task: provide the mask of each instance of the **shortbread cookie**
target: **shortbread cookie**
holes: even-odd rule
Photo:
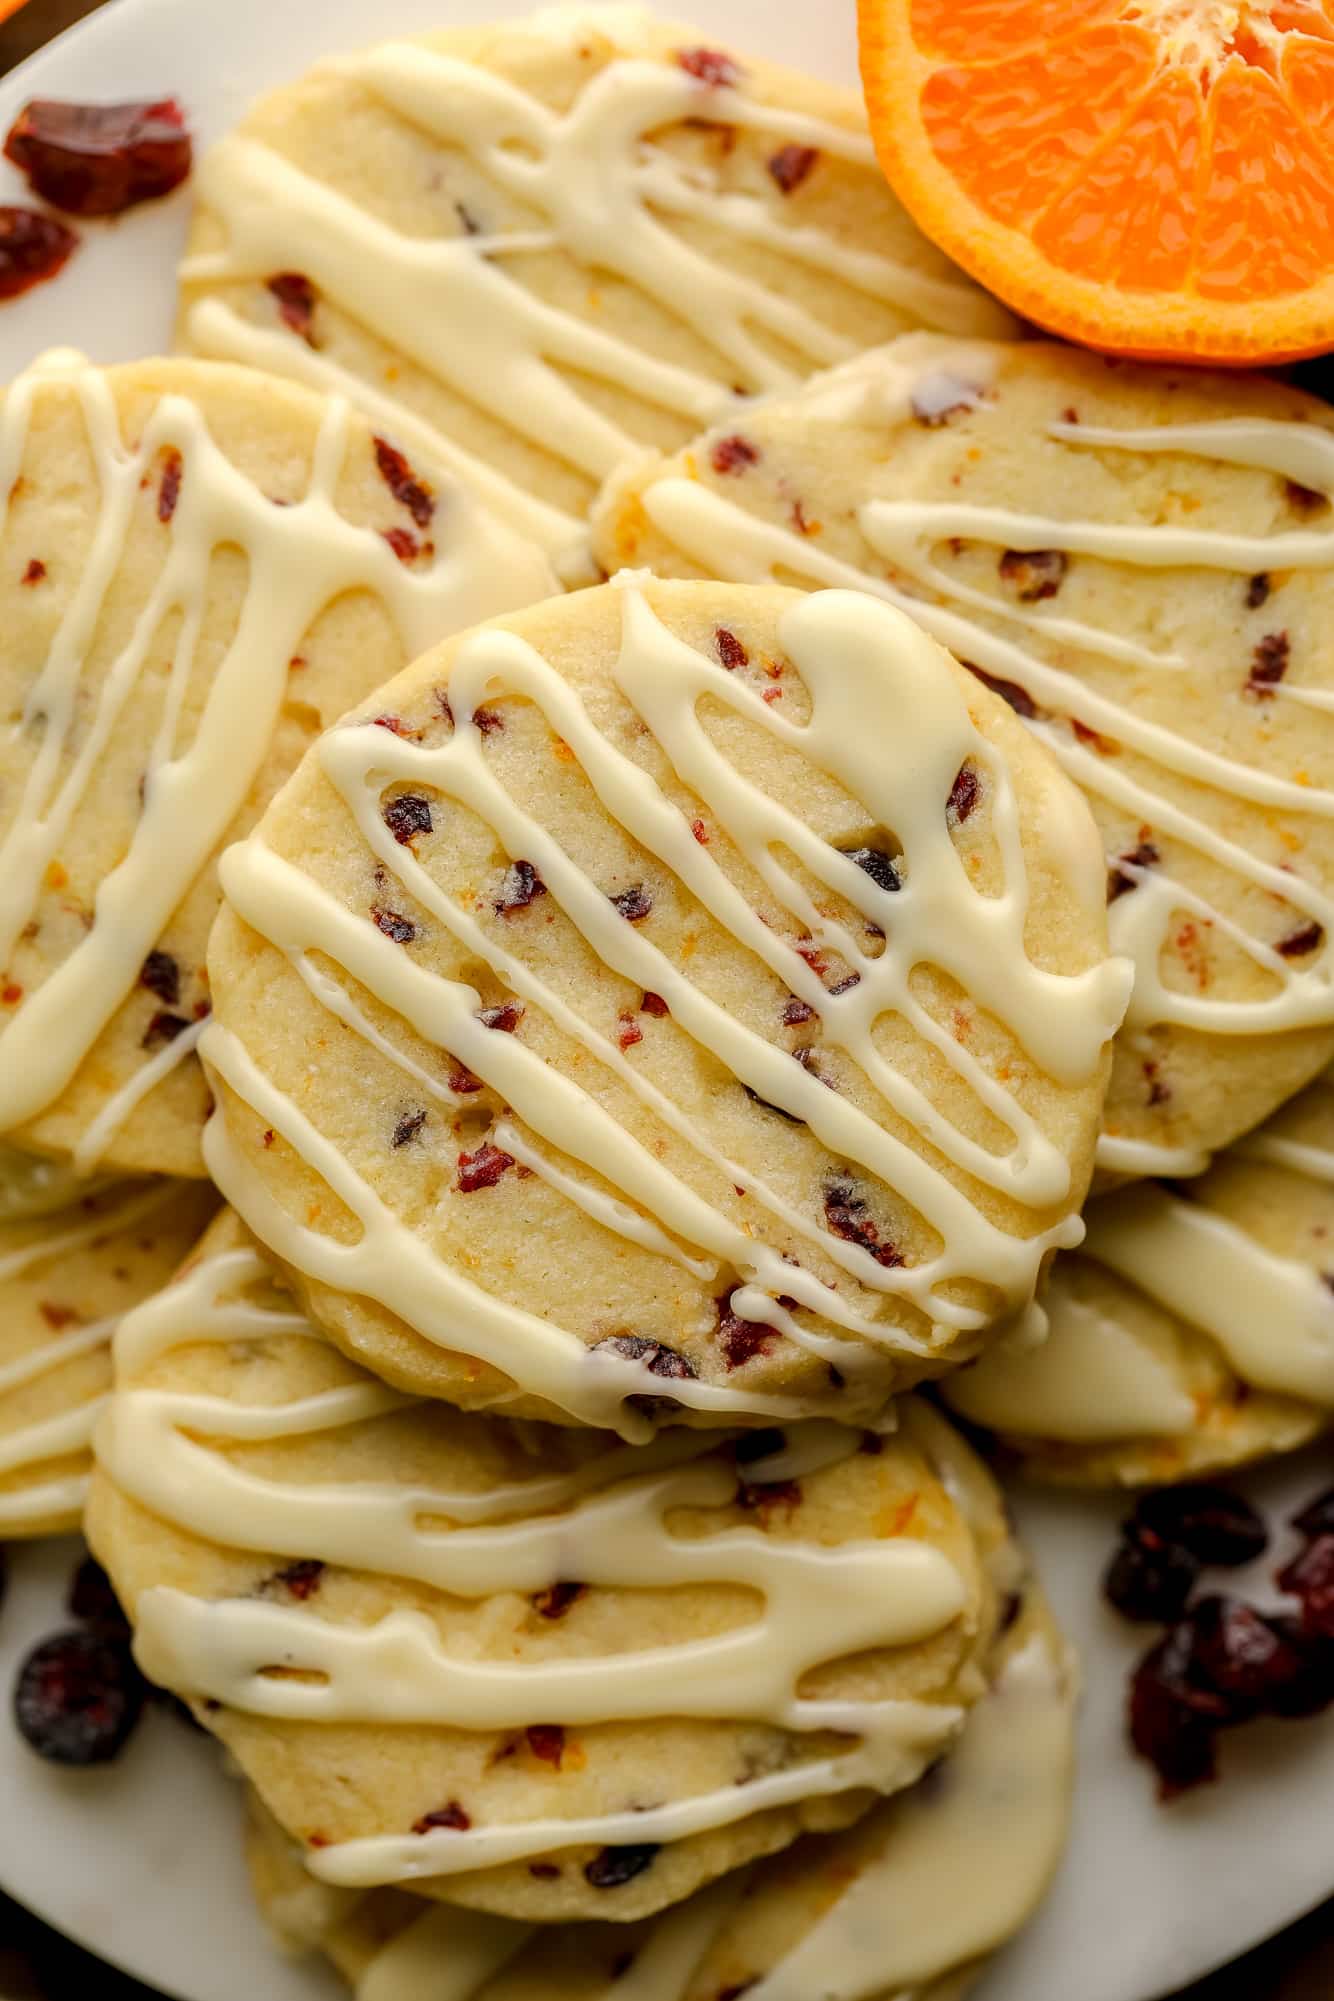
[[[1231,1147],[1206,1175],[1174,1188],[1149,1183],[1099,1200],[1087,1210],[1088,1236],[1080,1254],[1057,1258],[1044,1298],[1051,1330],[1046,1345],[1024,1352],[999,1347],[947,1384],[946,1395],[957,1412],[1001,1435],[1035,1477],[1082,1484],[1171,1483],[1300,1446],[1334,1423],[1334,1083],[1326,1077],[1310,1087],[1252,1136]]]
[[[478,616],[526,602],[550,588],[545,561],[423,460],[414,464],[347,407],[247,370],[189,361],[149,361],[101,371],[62,350],[12,385],[0,404],[0,489],[8,499],[0,529],[0,691],[6,726],[0,745],[0,1129],[31,1149],[74,1158],[81,1169],[202,1175],[198,1138],[208,1099],[194,1049],[209,1003],[203,948],[217,904],[216,852],[247,829],[316,733],[422,648]]]
[[[556,558],[568,558],[599,480],[649,447],[672,450],[751,392],[779,389],[911,326],[996,336],[1015,323],[922,237],[893,196],[875,164],[860,96],[717,48],[703,31],[662,21],[643,8],[555,7],[513,22],[454,28],[338,57],[262,100],[196,170],[197,215],[182,275],[181,340],[188,349],[343,389],[414,450],[448,460]]]
[[[713,430],[673,460],[632,473],[610,488],[595,524],[602,565],[647,564],[663,574],[861,586],[904,606],[1014,706],[1087,794],[1104,840],[1112,943],[1136,960],[1136,990],[1118,1048],[1099,1163],[1114,1175],[1191,1173],[1318,1073],[1334,1051],[1334,413],[1306,393],[1261,379],[1135,367],[1057,346],[969,344],[913,335]]]
[[[916,1778],[952,1739],[985,1683],[979,1665],[1000,1610],[991,1556],[1006,1534],[999,1494],[941,1417],[908,1401],[888,1437],[817,1423],[735,1438],[678,1430],[635,1448],[609,1434],[461,1413],[436,1400],[413,1403],[351,1365],[280,1293],[234,1218],[225,1215],[179,1282],[122,1323],[116,1343],[118,1389],[101,1427],[87,1532],[136,1628],[136,1652],[148,1676],[192,1702],[327,1883],[365,1887],[394,1883],[520,1918],[638,1917],[676,1901],[729,1868],[788,1844],[799,1832],[841,1826]]]
[[[216,1012],[203,1049],[220,1102],[207,1147],[212,1173],[336,1340],[392,1383],[457,1402],[642,1431],[655,1413],[718,1422],[875,1412],[888,1393],[975,1353],[992,1318],[1025,1303],[1049,1250],[1077,1240],[1113,1029],[1125,999],[1125,969],[1105,957],[1103,869],[1085,804],[1006,707],[901,615],[863,595],[626,581],[495,622],[421,660],[315,748],[253,837],[224,860],[225,908],[209,949]]]
[[[118,1317],[165,1284],[203,1228],[217,1197],[200,1183],[119,1182],[80,1193],[76,1185],[62,1188],[44,1163],[29,1163],[10,1149],[0,1149],[0,1541],[64,1533],[79,1527],[92,1461],[91,1436],[111,1382],[111,1339]]]
[[[301,1852],[251,1793],[246,1850],[259,1908],[286,1951],[323,1953],[364,2001],[426,1993],[434,1967],[470,1968],[455,1990],[458,2001],[603,2001],[612,1992],[651,1995],[654,2001],[709,2001],[742,1993],[767,2001],[898,2001],[960,2001],[995,1950],[1023,1925],[1041,1896],[1064,1846],[1070,1791],[1074,1678],[1062,1641],[1030,1579],[988,1664],[989,1690],[970,1713],[957,1747],[922,1782],[875,1809],[848,1834],[807,1837],[781,1856],[724,1880],[656,1919],[630,1926],[592,1923],[539,1930],[394,1891],[338,1891],[311,1878]],[[963,1898],[947,1893],[963,1877],[969,1889]]]

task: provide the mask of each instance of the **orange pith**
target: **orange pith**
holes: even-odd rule
[[[1115,352],[1160,358],[1272,362],[1334,347],[1334,0],[859,0],[862,70],[876,148],[892,185],[925,232],[1011,306],[1051,330]]]

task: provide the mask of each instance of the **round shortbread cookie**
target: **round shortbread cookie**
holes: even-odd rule
[[[1074,1242],[1128,968],[1106,958],[1102,860],[1084,802],[1008,710],[903,616],[863,595],[624,581],[480,627],[419,662],[317,745],[250,840],[229,852],[209,964],[216,1011],[202,1048],[221,1107],[206,1140],[210,1170],[335,1340],[391,1383],[456,1402],[643,1432],[653,1414],[716,1423],[823,1414],[858,1421],[893,1392],[976,1352],[992,1319],[1023,1307],[1052,1248]]]
[[[184,360],[144,361],[101,371],[62,350],[13,383],[0,404],[0,490],[8,497],[0,533],[0,704],[9,724],[0,743],[0,1128],[26,1147],[117,1171],[202,1175],[198,1141],[208,1095],[193,1049],[209,1004],[203,949],[217,905],[216,853],[246,831],[320,729],[419,651],[459,625],[541,595],[551,587],[546,561],[424,461],[414,465],[347,406],[245,369]]]
[[[394,1884],[520,1918],[641,1917],[808,1830],[842,1826],[915,1779],[950,1742],[985,1684],[979,1665],[1002,1609],[992,1558],[1008,1535],[998,1490],[940,1416],[908,1400],[892,1436],[818,1423],[734,1438],[676,1430],[638,1448],[607,1434],[461,1413],[436,1400],[413,1403],[359,1370],[298,1314],[233,1216],[224,1215],[176,1284],[120,1324],[116,1391],[100,1427],[87,1533],[136,1629],[136,1652],[148,1677],[189,1700],[302,1848],[316,1877],[342,1887]]]
[[[1136,987],[1117,1051],[1098,1163],[1108,1177],[1190,1174],[1312,1078],[1334,1052],[1334,414],[1302,390],[1257,378],[1138,367],[1054,345],[967,343],[912,335],[710,432],[671,461],[634,469],[611,485],[595,518],[595,551],[606,569],[644,563],[663,574],[865,587],[905,607],[1010,702],[1086,793],[1104,839],[1112,945],[1136,959]]]
[[[80,1525],[91,1465],[92,1432],[111,1382],[111,1339],[118,1317],[165,1284],[202,1230],[217,1199],[211,1189],[198,1183],[115,1182],[89,1188],[55,1166],[0,1147],[0,1539],[11,1540],[71,1532]]]
[[[999,1435],[1034,1478],[1078,1484],[1171,1484],[1300,1446],[1334,1423],[1334,1081],[1324,1077],[1219,1158],[1207,1174],[1173,1188],[1149,1183],[1100,1199],[1085,1211],[1089,1234],[1080,1253],[1057,1258],[1043,1298],[1051,1329],[1044,1346],[1015,1353],[1001,1345],[951,1379],[944,1392],[957,1413]]]
[[[654,1920],[629,1926],[591,1923],[538,1930],[394,1891],[337,1891],[313,1881],[298,1848],[250,1793],[246,1852],[259,1908],[286,1951],[323,1953],[364,2001],[398,2001],[426,1991],[431,1968],[460,1968],[457,2001],[603,2001],[612,1992],[640,2001],[711,2001],[745,1992],[761,2001],[896,2001],[960,2001],[996,1950],[1027,1922],[1063,1850],[1069,1808],[1075,1677],[1049,1612],[1030,1578],[1015,1616],[987,1661],[988,1690],[971,1712],[957,1746],[917,1785],[878,1807],[848,1833],[807,1837],[773,1860],[728,1878]],[[970,1894],[961,1902],[941,1889],[965,1872]]]
[[[562,563],[582,541],[584,512],[604,475],[650,448],[670,450],[751,392],[782,388],[912,326],[1003,336],[1016,323],[921,236],[885,183],[873,156],[860,95],[717,49],[701,31],[663,21],[640,7],[551,7],[515,22],[455,28],[338,57],[265,98],[198,164],[196,220],[182,273],[181,340],[188,349],[344,389],[416,451],[448,460]]]

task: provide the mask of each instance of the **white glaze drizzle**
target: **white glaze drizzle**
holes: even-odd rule
[[[115,1344],[119,1387],[97,1430],[97,1458],[118,1487],[159,1516],[215,1544],[402,1577],[464,1599],[542,1591],[563,1578],[625,1590],[722,1584],[755,1593],[756,1616],[739,1629],[629,1653],[521,1667],[451,1653],[426,1615],[400,1609],[368,1627],[338,1626],[305,1610],[254,1599],[203,1600],[170,1586],[149,1588],[135,1606],[137,1656],[152,1679],[260,1716],[441,1724],[468,1730],[523,1727],[536,1713],[568,1725],[660,1716],[752,1719],[800,1735],[836,1731],[850,1742],[746,1783],[644,1811],[349,1840],[313,1853],[308,1866],[325,1881],[360,1886],[468,1870],[587,1841],[672,1840],[780,1805],[863,1787],[889,1791],[909,1782],[963,1719],[948,1703],[803,1698],[798,1687],[816,1665],[875,1649],[911,1645],[943,1630],[966,1609],[965,1580],[942,1550],[910,1536],[824,1547],[743,1528],[682,1540],[666,1526],[674,1509],[728,1506],[736,1493],[737,1471],[708,1436],[674,1433],[633,1454],[618,1447],[576,1472],[477,1496],[365,1480],[342,1486],[275,1482],[200,1441],[250,1442],[328,1434],[411,1403],[369,1378],[284,1404],[243,1405],[224,1397],[147,1386],[142,1375],[174,1347],[318,1337],[303,1319],[254,1299],[267,1267],[253,1251],[216,1254],[123,1319]],[[807,1477],[856,1451],[858,1433],[819,1423],[789,1433],[780,1458],[748,1467],[749,1479]],[[923,1419],[932,1460],[949,1459],[949,1432]],[[272,1675],[275,1662],[319,1679]]]
[[[183,393],[161,395],[133,447],[123,442],[111,378],[64,352],[46,358],[8,389],[0,416],[0,494],[10,495],[24,461],[34,405],[43,396],[68,396],[79,408],[100,491],[98,522],[79,583],[28,696],[19,731],[44,720],[18,810],[0,844],[0,965],[6,961],[36,910],[44,876],[75,818],[106,743],[136,689],[156,634],[171,612],[182,618],[170,692],[154,742],[147,746],[143,808],[125,852],[98,885],[93,926],[55,970],[8,1012],[0,1037],[0,1129],[19,1127],[57,1099],[136,980],[146,955],[246,798],[260,768],[285,694],[290,660],[322,609],[347,590],[368,589],[390,609],[409,656],[468,619],[544,591],[549,572],[537,553],[454,493],[440,553],[408,570],[379,533],[345,520],[333,500],[349,445],[349,407],[339,400],[326,404],[307,495],[291,506],[276,507],[212,441],[201,410]],[[160,452],[180,453],[181,477],[162,570],[85,718],[82,669],[109,590],[123,563],[136,503]],[[241,550],[249,562],[248,586],[234,639],[214,671],[194,740],[178,742],[181,707],[191,679],[214,552],[221,544]],[[108,1103],[78,1146],[78,1167],[86,1173],[144,1094],[190,1052],[193,1030],[146,1061]],[[62,770],[77,720],[81,729],[72,761]]]
[[[798,924],[857,968],[856,989],[833,996],[791,945],[765,924],[696,840],[679,808],[595,727],[578,693],[516,634],[492,630],[470,637],[450,672],[457,728],[443,744],[427,747],[369,725],[338,729],[316,752],[384,872],[525,1002],[543,1008],[725,1174],[867,1288],[910,1300],[937,1330],[972,1331],[988,1316],[940,1294],[949,1279],[978,1276],[1016,1309],[1030,1294],[1045,1250],[1078,1240],[1073,1216],[1022,1239],[990,1221],[938,1168],[708,997],[610,902],[495,777],[472,713],[501,692],[527,696],[571,750],[606,810],[821,1018],[827,1045],[846,1053],[900,1116],[953,1165],[1030,1207],[1058,1203],[1069,1188],[1069,1165],[1000,1081],[931,1018],[909,987],[917,964],[937,964],[1016,1035],[1032,1058],[1067,1085],[1092,1077],[1124,1003],[1126,968],[1109,961],[1068,977],[1035,967],[1023,946],[1028,886],[1010,780],[971,723],[960,690],[928,640],[862,595],[826,594],[801,601],[785,615],[780,636],[812,699],[808,723],[791,724],[720,666],[669,634],[632,578],[622,585],[623,629],[616,683],[675,769]],[[501,1094],[517,1124],[612,1184],[614,1203],[585,1187],[577,1203],[621,1234],[668,1236],[688,1269],[738,1273],[732,1308],[844,1363],[850,1344],[800,1327],[776,1302],[789,1295],[834,1328],[913,1353],[923,1339],[882,1323],[730,1221],[628,1133],[593,1096],[514,1039],[485,1029],[473,988],[438,977],[255,836],[227,852],[221,878],[231,908],[300,967],[318,951]],[[602,963],[665,1000],[674,1021],[759,1096],[805,1122],[828,1149],[891,1185],[939,1234],[939,1254],[919,1265],[888,1268],[792,1211],[754,1172],[725,1157],[599,1033],[447,894],[384,825],[380,796],[396,779],[424,785],[481,815],[511,856],[524,856]],[[359,1242],[339,1244],[296,1222],[260,1187],[217,1118],[205,1137],[209,1170],[259,1237],[307,1275],[380,1300],[427,1338],[485,1359],[587,1423],[624,1423],[617,1374],[551,1322],[506,1305],[448,1266],[400,1222],[220,1021],[202,1039],[206,1063],[326,1180],[363,1226]],[[905,844],[906,868],[883,953],[872,959],[844,924],[825,917],[777,857],[785,848],[870,921],[884,916],[884,895],[863,871],[722,758],[696,712],[704,697],[726,705],[831,774]],[[889,1011],[909,1021],[1013,1136],[1009,1151],[995,1155],[968,1138],[876,1050],[871,1029]],[[965,758],[988,771],[1005,891],[985,898],[972,889],[941,807]],[[1068,866],[1092,852],[1091,832],[1074,793],[1052,795],[1044,825]],[[751,1395],[681,1379],[671,1394],[695,1408],[760,1410]],[[897,719],[906,713],[920,728],[906,743]]]
[[[1222,1214],[1156,1186],[1126,1190],[1090,1207],[1085,1252],[1217,1342],[1237,1376],[1256,1387],[1334,1407],[1334,1293],[1321,1274],[1306,1263],[1271,1252]]]
[[[99,1239],[122,1233],[146,1222],[177,1198],[179,1188],[164,1184],[125,1184],[123,1196],[109,1194],[90,1214],[83,1206],[71,1210],[68,1220],[45,1207],[4,1222],[17,1222],[20,1229],[41,1217],[44,1227],[28,1241],[0,1254],[0,1286],[47,1264],[53,1264]],[[54,1458],[88,1452],[106,1396],[98,1394],[71,1408],[0,1433],[0,1476],[27,1472]],[[76,1327],[0,1364],[0,1414],[8,1392],[20,1390],[88,1354],[109,1349],[116,1319],[103,1319]],[[29,1481],[0,1495],[0,1534],[55,1514],[67,1514],[81,1507],[87,1490],[87,1475],[79,1473],[41,1482]],[[72,1193],[80,1186],[67,1169],[52,1188],[68,1183]]]
[[[1142,662],[1151,657],[1102,628],[1051,616],[969,590],[932,562],[932,547],[956,536],[1021,550],[1059,550],[1135,568],[1208,567],[1247,577],[1261,571],[1334,568],[1334,534],[1326,530],[1244,536],[1209,530],[1085,521],[951,502],[870,500],[857,511],[868,544],[916,592],[822,553],[816,540],[747,513],[740,481],[736,498],[672,472],[638,490],[649,520],[710,575],[741,581],[786,580],[859,587],[901,606],[953,651],[994,677],[1019,684],[1040,707],[1071,715],[1168,773],[1259,806],[1327,819],[1334,815],[1334,792],[1268,773],[1206,748],[1089,688],[1079,678],[967,615],[971,607],[1083,651]],[[1163,868],[1132,869],[1136,890],[1115,900],[1108,913],[1113,947],[1134,958],[1137,974],[1126,1027],[1168,1024],[1223,1034],[1262,1035],[1334,1022],[1334,897],[1286,867],[1267,862],[1055,726],[1030,722],[1078,785],[1193,849],[1322,926],[1324,941],[1299,967],[1170,877]],[[1224,420],[1214,423],[1126,428],[1054,422],[1048,435],[1072,447],[1110,451],[1180,453],[1257,468],[1334,495],[1334,437],[1315,426],[1266,420]],[[828,411],[832,421],[903,421],[915,391],[937,374],[985,396],[1002,350],[915,334],[837,370],[807,390],[801,407]],[[1216,999],[1167,987],[1160,963],[1177,912],[1204,915],[1273,979],[1265,992],[1254,999]],[[1133,1172],[1200,1171],[1166,1166],[1118,1140],[1100,1164]],[[1186,663],[1164,653],[1150,659],[1163,672],[1179,671]]]
[[[196,172],[199,199],[222,223],[226,245],[188,257],[181,272],[185,284],[254,279],[299,268],[340,308],[455,392],[598,480],[643,448],[578,389],[565,370],[615,386],[696,423],[708,423],[734,402],[734,380],[770,390],[801,378],[774,355],[775,340],[809,368],[844,359],[854,344],[795,299],[690,244],[660,218],[700,220],[738,243],[760,244],[808,273],[813,290],[826,275],[914,319],[962,332],[1005,334],[1014,328],[1009,316],[962,277],[938,276],[841,241],[817,225],[790,226],[766,200],[720,189],[706,169],[684,167],[650,137],[684,119],[701,116],[812,148],[875,171],[866,132],[758,101],[739,88],[702,82],[677,63],[640,56],[650,17],[631,10],[550,10],[529,24],[561,47],[600,33],[629,44],[586,83],[567,112],[558,113],[498,74],[418,42],[393,42],[326,64],[323,73],[352,80],[416,128],[469,156],[536,224],[511,231],[445,239],[405,235],[250,136],[232,135],[211,150]],[[543,300],[504,270],[506,256],[552,246],[646,294],[692,330],[718,357],[719,376],[655,358],[623,336]],[[237,353],[258,337],[241,315],[216,299],[187,316],[187,333],[211,352]],[[559,556],[577,524],[553,510],[537,525],[529,498],[507,481],[512,515]],[[265,340],[269,364],[311,374],[311,352],[295,334]],[[505,506],[493,468],[487,498]]]
[[[948,1379],[942,1391],[950,1408],[971,1421],[1001,1433],[1072,1444],[1098,1443],[1134,1437],[1177,1437],[1189,1433],[1198,1421],[1195,1401],[1182,1386],[1168,1360],[1139,1338],[1123,1318],[1072,1294],[1058,1263],[1043,1301],[1050,1329],[1045,1345],[1018,1351],[1003,1343]]]
[[[764,2001],[911,2001],[942,1974],[993,1951],[1016,1931],[1041,1894],[1059,1858],[1068,1815],[1072,1739],[1069,1667],[1048,1635],[1036,1631],[1006,1663],[992,1689],[972,1711],[958,1743],[930,1781],[885,1803],[852,1838],[861,1852],[871,1831],[872,1853],[860,1853],[848,1886],[832,1907],[749,1992]],[[527,1974],[531,1927],[481,1914],[434,1904],[380,1951],[357,1985],[357,2001],[477,2001],[506,1991],[503,1970]],[[659,1918],[626,1966],[605,1987],[593,1973],[579,1988],[579,2001],[683,2001],[744,1897],[765,1891],[762,1865],[710,1887]]]

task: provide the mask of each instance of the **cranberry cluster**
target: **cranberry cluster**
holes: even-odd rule
[[[1192,1594],[1205,1567],[1236,1567],[1260,1557],[1269,1545],[1269,1529],[1251,1504],[1223,1487],[1190,1484],[1145,1494],[1126,1523],[1104,1579],[1105,1595],[1130,1620],[1165,1623],[1168,1631],[1140,1660],[1130,1681],[1129,1726],[1133,1747],[1157,1770],[1160,1797],[1167,1801],[1216,1776],[1217,1733],[1263,1716],[1292,1719],[1317,1715],[1334,1703],[1334,1487],[1325,1492],[1293,1518],[1301,1549],[1277,1574],[1278,1587],[1296,1601],[1297,1610],[1270,1614],[1229,1593]]]
[[[167,195],[188,177],[192,163],[192,141],[181,106],[174,98],[94,105],[35,99],[26,105],[4,139],[4,155],[25,175],[36,194],[62,213],[99,218],[117,215],[140,203]],[[15,205],[0,206],[0,299],[12,298],[56,274],[79,244],[77,234],[52,215]]]
[[[45,1640],[31,1651],[19,1669],[13,1692],[13,1715],[19,1732],[32,1750],[48,1761],[67,1766],[84,1767],[110,1762],[118,1756],[138,1723],[146,1702],[160,1703],[195,1728],[193,1716],[183,1704],[145,1680],[132,1657],[130,1628],[107,1575],[90,1557],[75,1570],[67,1598],[67,1610],[78,1624]]]

